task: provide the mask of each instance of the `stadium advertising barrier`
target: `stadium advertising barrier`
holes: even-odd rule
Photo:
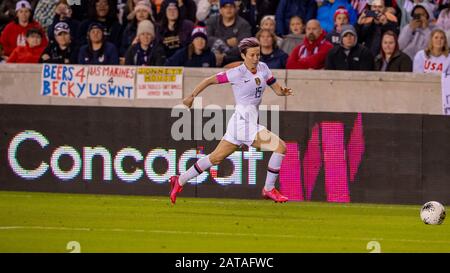
[[[170,176],[186,170],[199,158],[213,151],[219,141],[206,139],[200,135],[189,140],[175,140],[171,137],[174,125],[181,117],[171,114],[171,109],[149,108],[12,105],[2,104],[0,110],[0,190],[39,191],[85,193],[153,195],[168,195],[169,187],[167,181]],[[292,200],[305,201],[391,203],[404,203],[421,204],[431,199],[444,203],[450,203],[450,188],[448,164],[450,121],[447,117],[415,114],[331,113],[286,111],[278,112],[268,111],[267,116],[279,115],[279,134],[287,143],[287,154],[280,172],[280,190]],[[266,168],[271,153],[246,148],[235,152],[222,163],[190,181],[181,196],[200,197],[259,198],[266,175]],[[200,125],[193,122],[189,132],[195,135],[199,128],[204,130],[211,117],[201,112],[203,121]],[[271,118],[267,118],[266,128],[271,129]],[[224,122],[231,112],[223,115]]]

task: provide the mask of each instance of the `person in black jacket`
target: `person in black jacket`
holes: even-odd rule
[[[325,64],[325,69],[330,70],[351,70],[372,71],[374,68],[374,58],[372,54],[369,49],[357,43],[357,35],[355,30],[352,25],[345,25],[342,27],[341,38],[341,43],[330,50],[328,53]]]
[[[69,64],[77,64],[77,51],[71,40],[71,36],[70,27],[68,23],[63,21],[58,23],[54,27],[54,40],[51,40],[49,44],[41,56],[39,62],[42,63]]]
[[[135,40],[131,46],[130,46],[125,55],[125,65],[152,66],[163,66],[165,62],[166,58],[164,47],[155,41],[155,28],[152,22],[148,20],[142,20],[138,25],[137,34]]]
[[[381,51],[375,59],[375,70],[378,71],[404,72],[413,72],[413,63],[410,57],[399,49],[399,46],[397,36],[393,31],[388,31],[383,34],[381,44]]]
[[[208,48],[207,43],[207,32],[205,26],[196,26],[193,31],[191,37],[192,42],[187,46],[179,50],[166,61],[165,66],[175,66],[198,67],[216,67],[216,61],[215,54]]]

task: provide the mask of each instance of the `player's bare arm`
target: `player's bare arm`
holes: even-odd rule
[[[218,84],[219,83],[215,74],[203,80],[196,86],[191,94],[183,99],[183,104],[187,106],[189,108],[191,108],[192,105],[195,97],[197,96],[204,90],[209,86],[214,84]]]
[[[294,95],[292,89],[287,87],[283,87],[277,82],[276,82],[270,86],[273,91],[279,96],[287,96]]]

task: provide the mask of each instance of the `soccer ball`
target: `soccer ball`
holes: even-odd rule
[[[426,203],[425,203],[422,208],[420,212],[420,216],[422,220],[425,224],[436,225],[442,224],[446,216],[445,209],[443,205],[438,202],[434,201],[430,201]]]

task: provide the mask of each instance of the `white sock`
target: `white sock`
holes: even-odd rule
[[[278,153],[274,152],[271,156],[271,157],[268,164],[268,169],[264,188],[265,188],[266,192],[271,190],[275,187],[275,183],[279,175],[279,171],[281,167],[281,164],[285,155],[283,154]]]
[[[191,179],[199,175],[213,165],[210,161],[209,159],[209,155],[198,160],[195,164],[179,177],[179,182],[182,187],[185,184]]]

